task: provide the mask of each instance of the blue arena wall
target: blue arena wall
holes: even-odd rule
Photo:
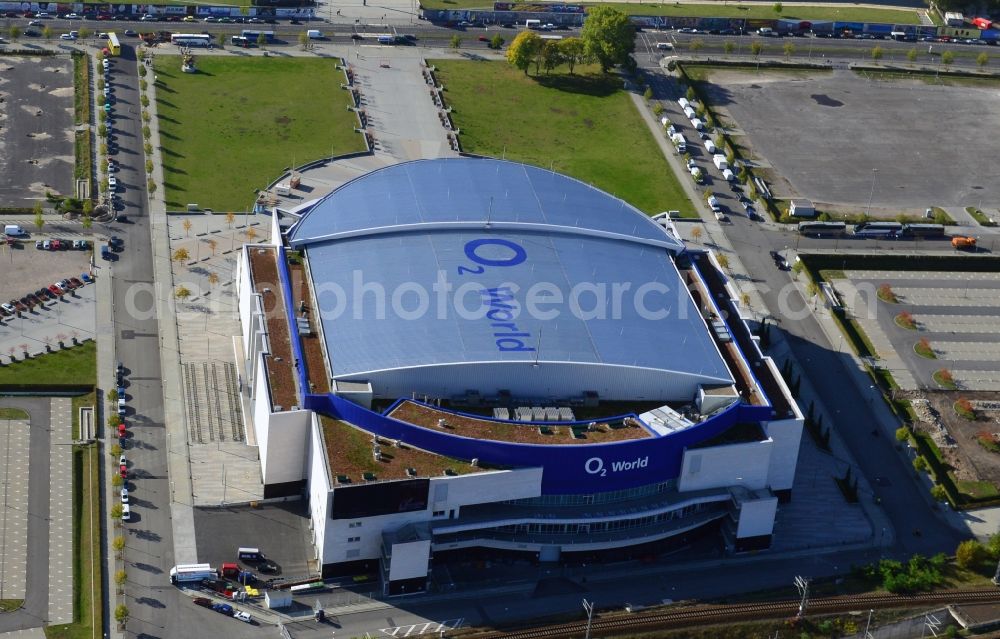
[[[632,488],[678,478],[685,449],[722,433],[738,423],[761,422],[771,418],[771,407],[738,403],[697,425],[670,435],[602,444],[540,445],[468,438],[407,423],[370,410],[332,394],[312,394],[305,397],[304,407],[322,414],[346,421],[364,430],[389,439],[397,439],[409,445],[437,454],[464,460],[478,459],[482,464],[504,467],[543,467],[542,494],[587,494]],[[511,428],[524,427],[511,422]]]

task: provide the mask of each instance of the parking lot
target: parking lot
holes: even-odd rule
[[[69,56],[34,57],[20,56],[0,57],[0,207],[31,207],[37,199],[44,198],[46,190],[64,194],[74,194],[74,105],[73,62]]]
[[[53,236],[43,232],[32,232],[31,237],[21,242],[11,251],[6,246],[0,254],[3,267],[4,278],[0,278],[0,301],[4,302],[13,298],[17,299],[26,294],[65,278],[80,277],[81,273],[90,271],[91,251],[85,250],[43,251],[35,248],[35,241],[49,239]],[[93,245],[95,239],[78,235],[58,235],[57,237],[73,240],[86,239]]]
[[[242,547],[258,547],[265,557],[279,566],[279,572],[275,575],[262,575],[262,578],[279,577],[290,579],[303,578],[316,573],[309,568],[310,552],[308,524],[308,516],[303,501],[295,501],[279,504],[269,504],[254,508],[247,506],[215,508],[195,508],[196,542],[199,562],[211,563],[214,567],[225,562],[237,562],[237,548]]]
[[[719,70],[709,72],[707,85],[712,107],[736,123],[737,141],[752,148],[762,166],[773,166],[776,176],[772,190],[777,197],[806,197],[822,206],[856,211],[871,199],[873,212],[921,212],[930,205],[996,207],[1000,202],[1000,184],[989,161],[995,142],[981,132],[995,129],[1000,123],[996,88],[932,85],[916,80],[873,81],[849,71],[816,72],[800,71],[766,72]]]

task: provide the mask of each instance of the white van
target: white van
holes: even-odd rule
[[[306,34],[309,39],[323,39],[324,37],[322,32],[318,30],[307,30]]]
[[[4,234],[8,236],[17,237],[23,237],[28,235],[19,225],[11,224],[7,224],[4,228]]]
[[[731,182],[735,181],[736,177],[732,170],[728,169],[724,169],[722,173],[723,176],[726,181]]]
[[[527,19],[525,22],[525,27],[528,29],[540,29],[541,25],[541,21],[538,19]]]
[[[673,50],[674,47],[672,43],[664,42],[660,42],[656,44],[656,48],[660,50]]]
[[[704,123],[700,119],[696,118],[692,118],[691,123],[692,127],[696,130],[700,131],[704,129]]]
[[[704,143],[707,152],[714,155],[716,153],[717,149],[713,141],[707,139]]]
[[[689,120],[697,117],[697,115],[696,111],[689,106],[689,107],[685,108],[684,111],[685,115]]]
[[[683,98],[678,99],[678,103],[680,107],[684,110],[688,109],[690,105],[689,101],[685,98],[681,97]]]

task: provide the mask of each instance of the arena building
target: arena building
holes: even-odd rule
[[[271,243],[245,246],[238,273],[244,375],[253,398],[253,417],[266,498],[308,498],[317,564],[325,575],[377,572],[388,595],[425,590],[431,563],[453,556],[515,556],[537,561],[585,560],[653,555],[693,535],[715,534],[732,553],[769,547],[779,501],[790,499],[803,419],[773,362],[763,355],[743,316],[738,297],[711,253],[687,251],[667,219],[651,219],[630,205],[582,182],[536,167],[491,159],[459,158],[399,163],[358,177],[296,213],[293,226],[283,232],[275,215]]]

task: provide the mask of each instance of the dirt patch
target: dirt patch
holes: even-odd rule
[[[273,404],[287,409],[298,403],[294,376],[292,351],[289,333],[289,327],[281,297],[280,281],[277,270],[276,251],[271,249],[256,247],[250,249],[251,272],[256,292],[261,293],[268,330],[268,340],[271,350],[270,355],[267,359],[267,370]]]
[[[1000,487],[1000,454],[988,450],[978,443],[978,438],[982,432],[1000,433],[1000,412],[982,412],[975,421],[962,418],[956,414],[953,408],[955,402],[960,399],[994,401],[1000,400],[1000,394],[989,392],[943,391],[926,394],[925,396],[941,424],[945,426],[953,442],[953,446],[943,445],[941,441],[937,442],[947,464],[952,468],[955,479],[959,481],[986,481]],[[932,433],[937,429],[933,425],[921,422],[918,426],[924,432]]]

